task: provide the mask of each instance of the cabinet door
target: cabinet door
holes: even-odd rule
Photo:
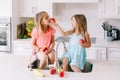
[[[12,0],[1,0],[0,3],[0,16],[7,16],[11,17],[12,15]]]
[[[50,11],[50,0],[38,0],[37,8],[37,12],[44,11],[48,12],[49,15]]]
[[[106,60],[106,48],[100,47],[95,47],[94,50],[94,54],[96,54],[96,59],[99,60]]]
[[[41,11],[45,11],[49,13],[49,9],[50,11],[49,6],[50,8],[49,1],[51,0],[19,0],[20,14],[21,17],[34,17],[36,13]]]
[[[118,2],[120,1],[116,0],[100,0],[99,7],[99,13],[100,15],[99,16],[103,18],[120,18],[120,16],[118,12],[119,8],[118,7]]]
[[[15,55],[25,55],[30,56],[32,53],[32,48],[31,44],[14,44],[14,49],[13,47],[14,51],[13,49]]]
[[[92,59],[96,60],[96,56],[93,52],[93,49],[95,48],[91,47],[90,48],[86,48],[86,52],[87,56],[86,58],[91,60]]]
[[[106,60],[106,48],[100,47],[92,47],[90,48],[89,48],[85,51],[87,51],[87,59],[100,60]]]
[[[36,11],[37,7],[36,9],[37,5],[36,7],[37,3],[36,0],[19,0],[19,4],[20,12],[20,17],[33,17],[36,12]]]
[[[111,61],[120,61],[120,48],[108,48],[108,54],[107,52],[108,58],[108,60]]]

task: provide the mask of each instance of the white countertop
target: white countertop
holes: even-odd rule
[[[103,39],[97,38],[95,43],[92,44],[92,46],[107,47],[113,47],[120,48],[120,40],[112,41],[113,42],[108,42]]]
[[[90,46],[97,47],[113,47],[120,48],[120,40],[110,42],[106,42],[104,39],[98,38],[97,38],[95,43],[91,43],[93,44]],[[17,39],[12,42],[14,43],[26,43],[31,44],[31,38],[27,39]]]
[[[69,72],[65,72],[65,74],[64,78],[59,78],[57,74],[53,75],[54,76],[49,75],[48,71],[41,71],[47,76],[45,77],[40,77],[36,75],[31,71],[29,71],[29,69],[27,67],[29,60],[29,56],[22,56],[21,54],[21,56],[10,54],[0,54],[0,80],[120,80],[120,75],[119,77],[120,71],[120,62],[115,62],[99,61],[92,61],[93,65],[93,71],[89,73],[83,73]]]

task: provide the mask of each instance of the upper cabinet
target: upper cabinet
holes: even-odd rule
[[[35,3],[35,0],[19,0],[19,9],[20,7],[19,11],[20,9],[19,15],[20,13],[20,17],[33,17],[36,12],[36,8],[37,10],[36,6],[37,7]]]
[[[50,0],[19,0],[20,16],[21,17],[34,17],[37,12],[41,11],[45,11],[49,13],[50,9],[49,8],[50,4],[49,6],[50,1],[49,3]]]
[[[40,11],[44,11],[48,12],[51,17],[53,13],[53,4],[56,3],[98,3],[98,0],[19,0],[19,6],[20,10],[19,8],[20,12],[19,10],[20,17],[34,17],[36,13]]]
[[[120,17],[120,0],[100,0],[99,3],[99,14],[100,18],[112,18],[119,19]]]
[[[0,16],[6,16],[11,17],[12,15],[12,0],[1,0],[0,3]]]
[[[54,3],[94,3],[98,2],[98,0],[50,0]]]

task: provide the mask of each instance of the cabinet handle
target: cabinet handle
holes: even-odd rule
[[[37,11],[37,7],[36,6],[32,6],[32,12],[34,15]]]

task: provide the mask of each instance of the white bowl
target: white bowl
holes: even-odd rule
[[[110,42],[114,40],[114,37],[107,36],[107,41]]]

